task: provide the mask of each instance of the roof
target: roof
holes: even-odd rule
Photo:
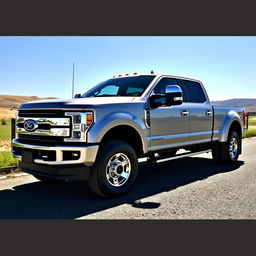
[[[196,81],[200,82],[201,81],[195,78],[180,76],[171,74],[161,73],[141,73],[141,74],[136,72],[132,74],[123,74],[122,76],[122,74],[112,77],[115,78],[122,78],[129,77],[142,76],[146,76],[144,75],[150,76],[148,75],[159,77],[164,76],[168,76],[173,77],[179,79],[193,80]]]

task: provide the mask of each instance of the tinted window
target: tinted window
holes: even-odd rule
[[[142,94],[155,77],[154,75],[150,75],[146,76],[147,75],[143,76],[129,77],[110,79],[105,81],[99,84],[95,87],[84,94],[82,97],[99,97],[120,96],[141,96]]]
[[[108,95],[116,95],[118,90],[118,87],[113,85],[111,85],[104,87],[97,95],[97,96]]]
[[[178,83],[176,79],[170,78],[164,78],[160,80],[155,87],[154,92],[156,94],[163,94],[165,93],[165,89],[167,85],[178,85]]]
[[[206,99],[203,91],[200,84],[196,82],[192,81],[184,80],[182,80],[182,83],[186,93],[186,101],[189,102],[202,103],[206,101]]]
[[[127,88],[127,94],[136,93],[142,93],[143,92],[143,88],[132,87],[128,87],[130,88]]]

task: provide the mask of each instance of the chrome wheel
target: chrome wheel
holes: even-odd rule
[[[230,156],[232,160],[235,159],[238,153],[238,143],[237,139],[233,137],[234,138],[231,138],[229,146],[229,150]]]
[[[131,170],[131,164],[129,159],[126,154],[121,153],[117,153],[111,157],[107,164],[106,170],[106,174],[107,180],[109,184],[115,187],[119,187],[126,183],[129,178]]]

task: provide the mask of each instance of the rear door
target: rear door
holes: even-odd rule
[[[213,116],[213,110],[211,105],[200,83],[196,81],[181,79],[180,81],[186,96],[184,101],[188,104],[189,112],[189,140],[190,144],[194,144],[206,142],[210,142],[212,134]]]
[[[151,150],[159,150],[167,148],[176,147],[187,144],[188,140],[188,133],[189,117],[188,104],[184,103],[180,105],[168,107],[169,106],[163,106],[156,108],[152,108],[150,111],[150,144]],[[164,94],[167,85],[177,85],[178,83],[177,79],[164,77],[159,80],[156,85],[153,91],[154,94]]]

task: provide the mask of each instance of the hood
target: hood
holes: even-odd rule
[[[43,100],[25,103],[21,105],[20,105],[19,109],[42,109],[40,108],[47,109],[58,109],[62,108],[75,109],[93,108],[93,106],[98,105],[114,104],[125,103],[129,103],[133,101],[135,97],[95,97],[89,98],[90,97],[86,98],[64,99],[55,100],[57,99],[51,100]]]

